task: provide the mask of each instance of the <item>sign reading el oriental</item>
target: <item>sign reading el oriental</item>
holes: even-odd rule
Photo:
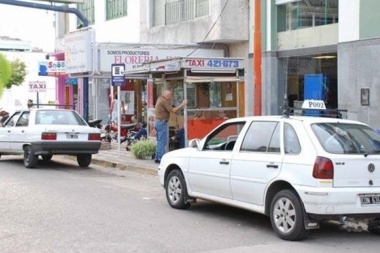
[[[121,49],[100,49],[99,57],[100,67],[100,72],[110,72],[110,68],[111,64],[118,64],[122,63],[125,64],[125,71],[131,71],[141,66],[145,62],[167,59],[178,57],[186,57],[191,55],[191,57],[224,57],[224,52],[220,49],[197,49],[193,48],[179,49],[143,49],[123,48]]]

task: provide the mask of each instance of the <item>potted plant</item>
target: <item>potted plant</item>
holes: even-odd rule
[[[143,139],[133,143],[131,147],[131,151],[133,156],[138,159],[143,159],[150,158],[155,154],[156,148],[156,142],[151,139]]]

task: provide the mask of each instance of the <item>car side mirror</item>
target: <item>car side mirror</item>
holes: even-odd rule
[[[198,139],[193,139],[189,141],[189,147],[194,148],[198,148],[199,150],[200,144],[200,140]]]

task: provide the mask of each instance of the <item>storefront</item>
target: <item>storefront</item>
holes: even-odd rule
[[[139,67],[131,71],[125,72],[125,78],[128,79],[132,76],[137,76],[141,75],[149,78],[146,87],[148,133],[150,137],[155,137],[154,124],[154,106],[157,99],[161,94],[163,90],[169,89],[173,91],[172,103],[173,107],[179,105],[184,99],[188,99],[188,104],[185,109],[171,115],[169,123],[169,136],[173,142],[176,133],[180,131],[184,130],[184,144],[190,139],[203,137],[216,126],[225,120],[229,118],[244,116],[244,67],[242,59],[232,58],[196,58],[182,57],[173,59],[153,61],[143,64]],[[174,144],[172,149],[183,145],[183,142]],[[176,141],[181,142],[177,137]]]
[[[223,57],[225,53],[224,49],[219,47],[213,48],[205,48],[194,45],[174,45],[134,44],[102,43],[97,45],[96,59],[97,59],[96,69],[92,77],[90,88],[90,97],[89,101],[90,115],[102,119],[105,123],[108,119],[110,100],[110,94],[117,92],[111,84],[111,64],[125,64],[125,71],[134,71],[142,66],[144,62],[167,59],[170,59],[187,55],[192,55],[196,57]],[[124,123],[129,123],[131,117],[135,115],[142,121],[147,121],[147,92],[148,74],[144,75],[139,74],[126,77],[125,82],[120,88],[121,92],[120,96],[124,102],[125,106],[126,115]]]

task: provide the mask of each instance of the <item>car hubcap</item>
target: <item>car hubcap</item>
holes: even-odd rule
[[[276,203],[274,207],[273,214],[274,221],[276,225],[276,226],[281,232],[286,233],[290,232],[294,227],[296,218],[295,210],[293,205],[291,201],[290,200],[285,198],[280,198]]]
[[[170,200],[174,203],[178,202],[181,196],[182,190],[181,184],[180,181],[178,177],[171,177],[169,182],[168,185],[168,192]]]

